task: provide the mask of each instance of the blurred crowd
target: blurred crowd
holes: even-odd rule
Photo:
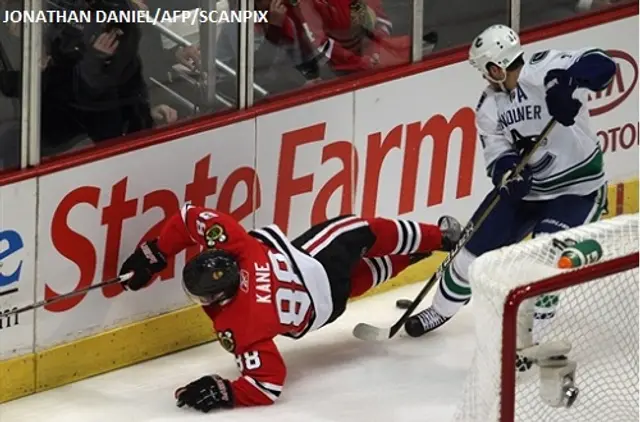
[[[48,23],[42,25],[41,80],[41,149],[43,156],[51,156],[181,120],[238,107],[239,70],[247,64],[241,60],[243,34],[239,23],[191,24],[186,20],[169,23]],[[411,53],[412,0],[255,0],[255,10],[267,11],[268,23],[252,23],[254,59],[253,63],[255,100],[359,72],[364,72],[409,62]],[[423,37],[419,44],[423,55],[464,44],[490,23],[507,22],[507,2],[500,0],[473,2],[466,0],[424,0]],[[0,23],[0,169],[13,168],[20,165],[22,93],[22,78],[30,76],[22,65],[22,25],[18,23]],[[45,0],[44,9],[87,11],[108,10],[193,11],[197,8],[221,11],[239,10],[239,0]],[[522,0],[523,27],[531,26],[561,19],[608,4],[611,0],[537,0]],[[0,0],[0,14],[7,10],[23,10],[23,0]]]

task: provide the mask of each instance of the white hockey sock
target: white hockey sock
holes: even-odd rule
[[[436,312],[444,317],[450,318],[458,312],[464,305],[466,301],[460,302],[455,302],[448,299],[442,294],[442,289],[438,287],[438,290],[433,298],[432,307]]]
[[[432,308],[441,315],[445,317],[451,317],[457,313],[471,296],[471,291],[468,279],[468,268],[476,257],[465,248],[461,250],[443,276],[440,282],[432,303]]]

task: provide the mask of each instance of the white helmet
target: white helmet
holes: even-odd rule
[[[486,29],[474,39],[469,51],[469,60],[470,64],[480,71],[486,77],[493,81],[488,72],[487,66],[490,62],[504,69],[505,69],[519,57],[523,54],[523,50],[521,46],[519,37],[516,32],[507,26],[503,25],[493,25]]]

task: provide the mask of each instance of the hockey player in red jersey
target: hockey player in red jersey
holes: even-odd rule
[[[278,335],[299,338],[334,321],[344,312],[348,299],[359,296],[393,276],[412,263],[436,250],[451,250],[460,237],[461,226],[453,217],[441,217],[438,226],[409,221],[378,218],[361,218],[351,215],[341,216],[314,226],[291,242],[275,224],[248,232],[230,216],[215,210],[186,204],[181,211],[167,220],[158,238],[141,244],[123,264],[120,273],[135,272],[125,287],[133,291],[146,286],[156,274],[165,268],[168,258],[193,245],[201,245],[205,249],[186,263],[182,273],[184,292],[201,305],[213,322],[222,346],[234,355],[242,376],[232,382],[217,375],[207,375],[177,390],[176,395],[177,404],[206,412],[216,409],[271,404],[280,396],[286,376],[286,366],[273,340]]]
[[[289,0],[288,14],[295,24],[303,54],[311,57],[321,63],[327,63],[332,70],[339,74],[401,64],[409,62],[411,42],[409,36],[391,36],[392,24],[383,10],[381,0]]]

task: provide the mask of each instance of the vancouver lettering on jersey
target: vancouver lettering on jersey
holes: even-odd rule
[[[499,115],[498,121],[501,128],[506,128],[514,124],[527,120],[541,120],[542,106],[540,105],[532,105],[519,105],[505,111]],[[511,95],[514,103],[521,103],[528,100],[528,97],[519,84]]]

